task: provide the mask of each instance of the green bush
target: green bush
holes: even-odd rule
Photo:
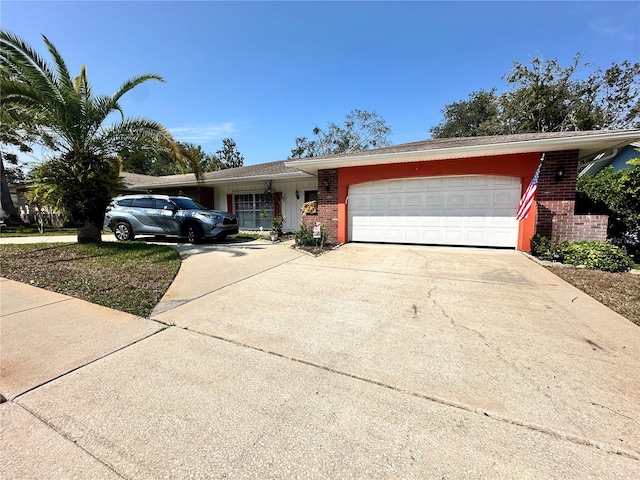
[[[571,245],[570,241],[566,240],[559,242],[552,246],[551,251],[551,258],[556,261],[563,262],[566,255]]]
[[[594,269],[612,272],[627,271],[634,265],[625,248],[605,242],[598,242],[588,241],[576,242],[562,241],[552,245],[549,239],[540,235],[536,235],[531,240],[532,254],[539,258]]]
[[[565,263],[588,268],[611,272],[628,271],[632,265],[632,261],[623,248],[604,242],[576,242],[569,245],[563,255],[562,261]]]
[[[296,245],[303,246],[316,246],[316,239],[313,238],[313,228],[308,227],[301,223],[299,230],[295,232],[295,241]],[[322,245],[327,245],[329,236],[328,232],[322,224],[321,229],[321,238],[319,242]]]
[[[551,259],[551,242],[547,237],[537,234],[531,239],[532,252],[534,256],[539,257],[545,259]]]
[[[640,157],[626,162],[630,167],[615,172],[612,166],[608,166],[595,175],[584,175],[578,178],[577,184],[576,213],[609,214],[608,238],[624,246],[629,254],[640,257]]]
[[[301,222],[299,230],[295,232],[295,241],[296,245],[303,246],[309,246],[314,244],[313,233],[312,229],[307,227]]]

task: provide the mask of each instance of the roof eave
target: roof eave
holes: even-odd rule
[[[581,149],[581,156],[591,156],[608,149],[625,145],[640,139],[640,131],[604,133],[600,135],[550,138],[498,143],[486,145],[477,145],[428,149],[411,152],[375,153],[368,155],[346,156],[327,158],[313,158],[286,162],[285,166],[298,169],[313,175],[317,175],[318,170],[345,167],[375,165],[382,164],[440,160],[537,152],[544,152],[577,149]]]
[[[128,186],[125,188],[135,190],[161,188],[174,188],[194,186],[207,186],[253,181],[299,178],[307,178],[312,176],[304,172],[296,171],[274,174],[268,174],[249,176],[232,177],[219,179],[212,179],[192,180],[176,182],[170,182],[143,184],[136,184]]]

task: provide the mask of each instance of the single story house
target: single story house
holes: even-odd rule
[[[310,226],[313,222],[322,222],[335,242],[367,242],[507,247],[529,252],[531,238],[537,233],[554,240],[605,240],[608,218],[601,215],[575,215],[575,190],[579,167],[603,153],[640,140],[640,130],[607,131],[559,132],[426,140],[359,152],[330,156],[285,160],[208,173],[198,182],[193,174],[158,177],[123,174],[125,190],[189,195],[207,207],[230,211],[238,216],[241,229],[270,229],[271,218],[281,212],[286,218],[284,230],[297,230],[301,221]],[[520,199],[533,177],[543,155],[535,202],[527,218],[517,222],[516,213]],[[317,200],[317,215],[301,216],[301,205],[308,200]]]

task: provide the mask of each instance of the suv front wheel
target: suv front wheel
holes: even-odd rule
[[[187,228],[187,239],[189,243],[193,244],[197,244],[201,242],[203,235],[203,228],[199,225],[194,223],[190,223]]]
[[[133,240],[134,236],[131,226],[125,222],[118,222],[113,229],[115,238],[120,241],[124,241]]]

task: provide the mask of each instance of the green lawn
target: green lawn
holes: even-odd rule
[[[35,225],[31,225],[27,226],[20,226],[2,227],[0,234],[0,238],[5,237],[39,236],[43,236],[76,235],[77,231],[75,228],[59,228],[45,227],[44,233],[40,233]]]
[[[49,244],[3,245],[0,257],[0,271],[3,277],[72,296],[91,302],[144,317],[148,316],[167,290],[178,271],[181,262],[179,253],[170,247],[146,244],[142,242],[106,242],[101,244]]]

